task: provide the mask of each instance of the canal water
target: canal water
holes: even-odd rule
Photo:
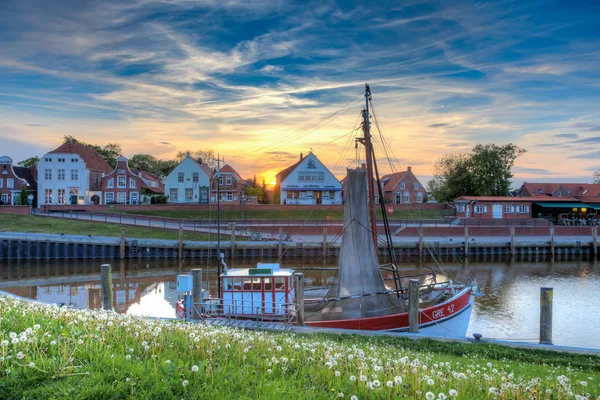
[[[488,338],[534,342],[538,342],[539,316],[539,293],[541,287],[554,287],[553,337],[555,344],[600,349],[600,320],[598,316],[600,300],[600,266],[593,261],[531,262],[470,262],[467,268],[461,264],[446,263],[434,267],[438,272],[438,282],[450,277],[456,280],[471,277],[476,279],[485,296],[477,298],[468,330],[469,336],[477,332]],[[100,262],[44,262],[0,263],[0,290],[36,300],[68,304],[78,308],[101,309]],[[202,268],[207,271],[204,275],[209,282],[211,294],[216,296],[216,275],[213,260],[185,262],[180,266],[171,260],[156,260],[145,262],[112,260],[115,310],[121,313],[159,317],[175,317],[174,304],[178,297],[176,290],[176,275],[192,268]],[[283,263],[282,268],[291,268],[305,272],[305,286],[322,286],[330,284],[335,276],[335,259],[331,263],[315,265],[308,261],[296,261]],[[428,265],[402,264],[402,276],[427,271]],[[229,267],[254,267],[257,260],[238,263]],[[262,260],[269,263],[276,260]]]

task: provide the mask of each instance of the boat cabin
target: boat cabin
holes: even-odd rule
[[[222,289],[222,305],[224,314],[246,315],[269,314],[286,314],[288,305],[294,300],[293,269],[280,269],[279,263],[258,263],[256,268],[231,269],[221,275]]]

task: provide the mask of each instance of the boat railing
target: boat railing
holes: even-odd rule
[[[196,303],[192,305],[195,317],[203,321],[214,319],[220,319],[225,321],[223,325],[236,325],[235,321],[243,320],[248,321],[252,321],[254,327],[265,327],[269,324],[276,323],[282,324],[286,331],[296,320],[299,308],[297,304],[267,301],[237,300],[229,300],[224,302],[220,302],[215,299]]]

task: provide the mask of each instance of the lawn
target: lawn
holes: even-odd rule
[[[240,220],[244,219],[249,220],[253,219],[264,220],[343,220],[343,210],[314,210],[288,209],[282,207],[277,210],[245,210],[243,214],[241,210],[229,210],[225,208],[221,208],[220,217],[223,220]],[[213,210],[175,210],[171,209],[147,211],[143,210],[137,211],[124,211],[121,213],[140,215],[166,217],[180,219],[200,219],[204,220],[217,218],[216,206]],[[388,214],[389,220],[418,219],[443,219],[445,214],[443,210],[397,210],[392,214]],[[378,218],[380,218],[381,212],[377,211]]]
[[[103,236],[120,236],[122,226],[115,224],[81,221],[56,218],[6,214],[0,214],[0,231],[35,233],[41,233],[82,235]],[[126,237],[134,238],[157,239],[165,239],[178,240],[179,232],[154,228],[149,228],[124,226]],[[184,240],[197,241],[206,241],[210,239],[208,234],[204,233],[184,232]],[[211,234],[210,240],[216,240],[216,234]],[[223,239],[229,240],[229,236],[220,235]]]
[[[100,311],[82,311],[22,301],[0,295],[0,398],[5,399],[334,399],[551,399],[596,398],[600,393],[600,357],[538,350],[515,349],[496,345],[438,342],[430,340],[350,335],[277,333],[245,330],[130,316]]]

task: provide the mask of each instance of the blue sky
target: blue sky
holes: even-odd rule
[[[45,153],[58,145],[65,134],[93,143],[120,142],[127,157],[142,152],[169,159],[179,150],[213,148],[245,176],[264,176],[267,180],[310,149],[340,176],[356,155],[345,135],[353,129],[362,105],[360,96],[365,82],[370,82],[378,119],[400,169],[410,165],[424,181],[431,175],[433,162],[447,152],[464,152],[478,142],[515,143],[529,150],[514,167],[515,183],[538,180],[589,181],[594,170],[600,168],[600,2],[588,1],[343,1],[246,1],[214,0],[59,1],[0,0],[0,136],[3,153],[17,160]],[[319,122],[336,112],[326,125]]]

